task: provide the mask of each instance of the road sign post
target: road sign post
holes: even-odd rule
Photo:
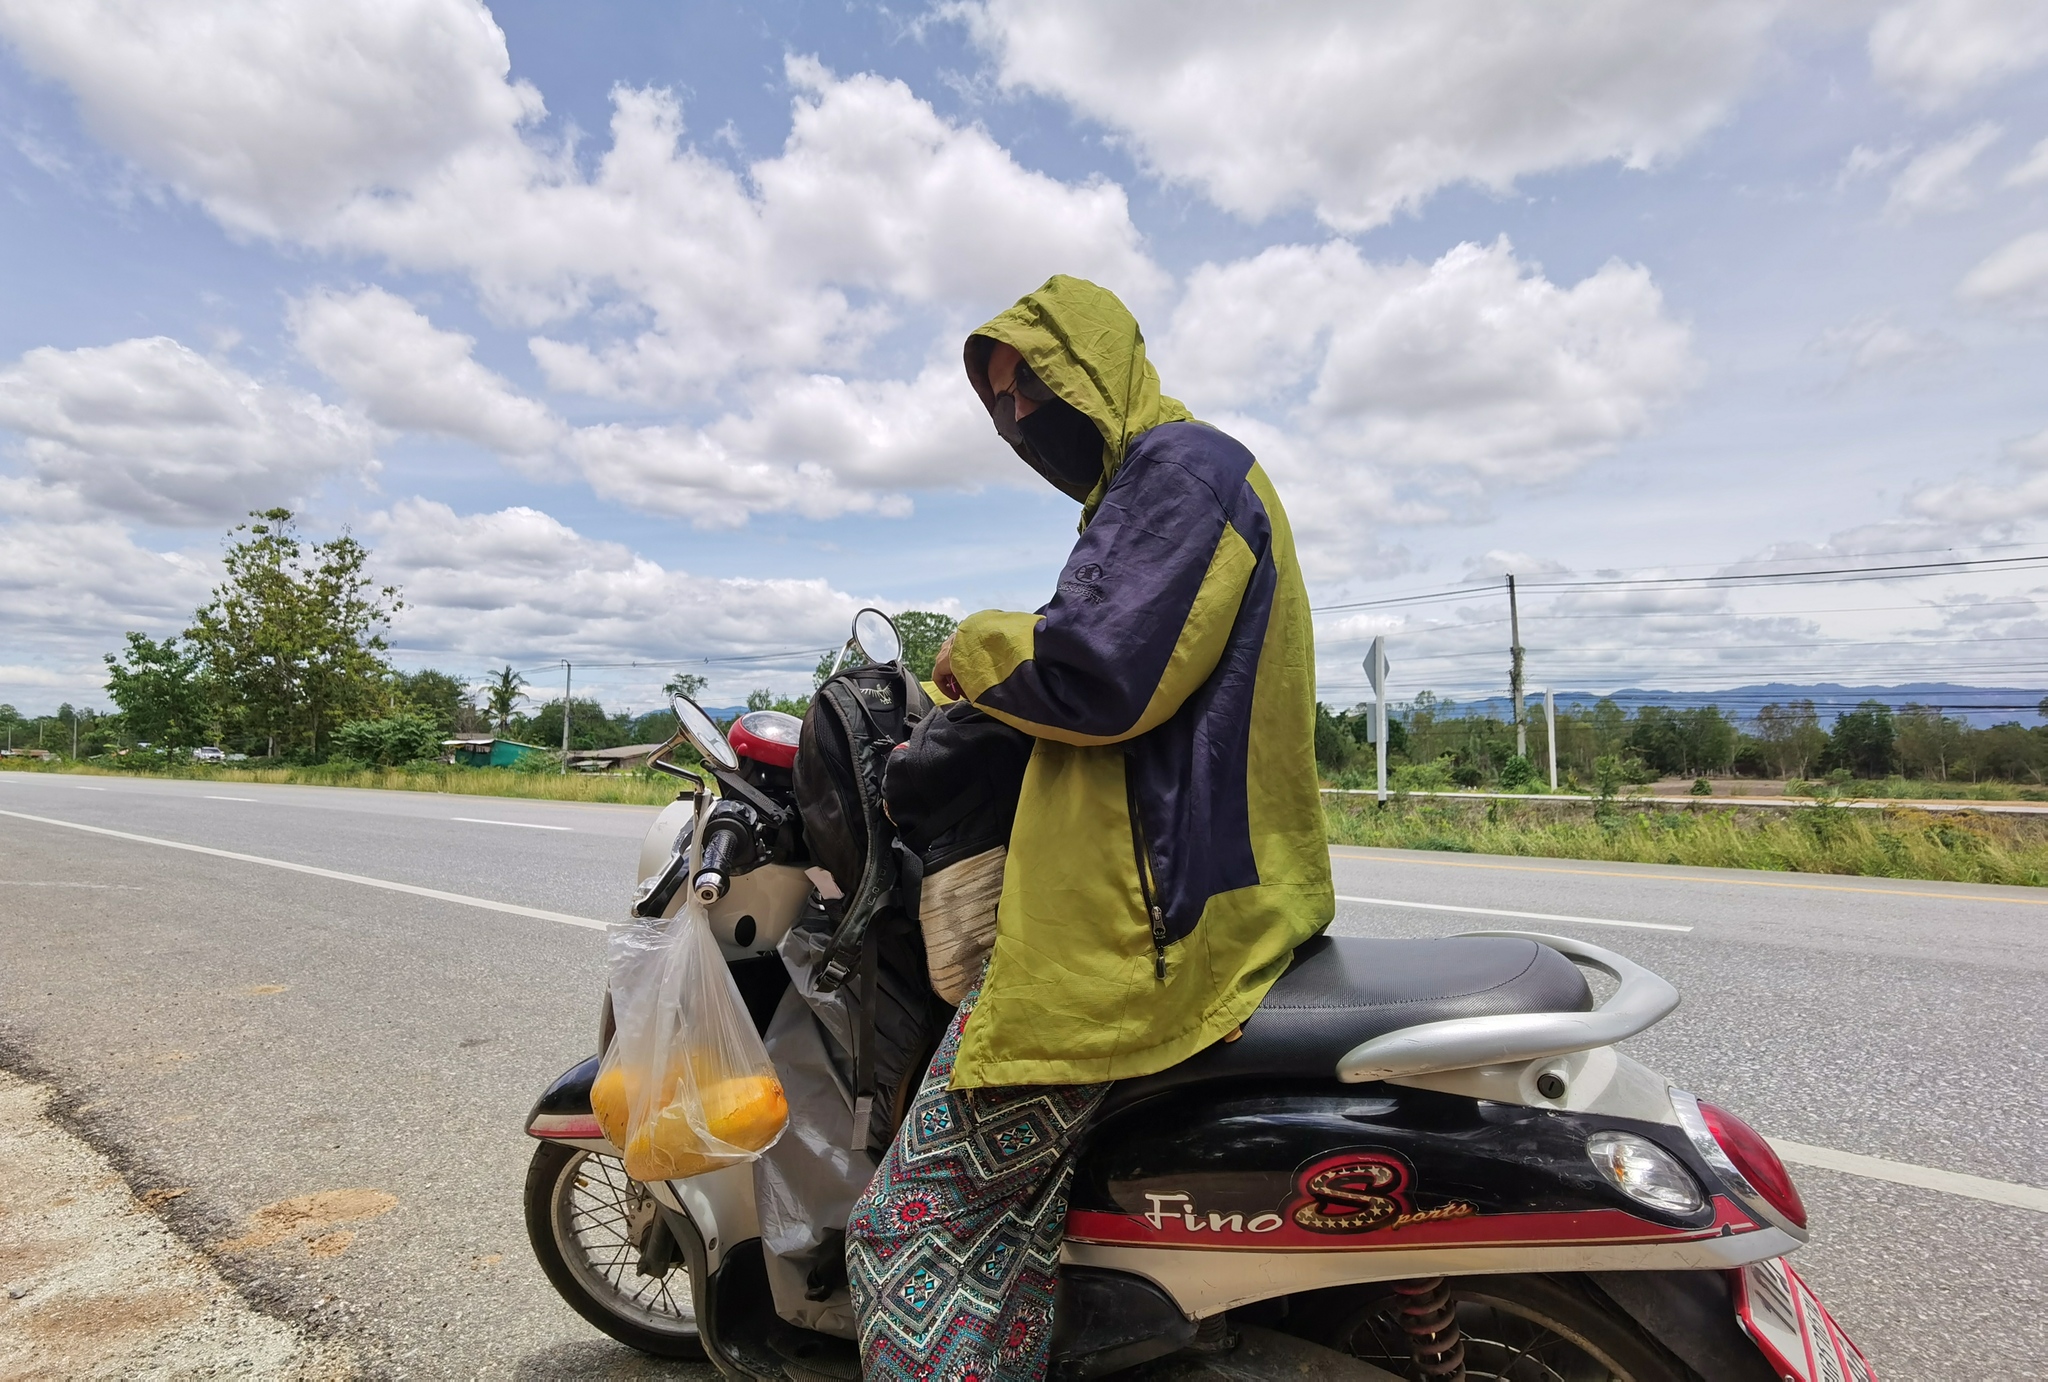
[[[1386,687],[1389,664],[1386,656],[1384,636],[1375,636],[1363,664],[1374,693],[1374,703],[1372,715],[1372,737],[1376,752],[1377,801],[1383,806],[1388,798]]]
[[[1558,789],[1555,704],[1552,690],[1546,686],[1544,693],[1544,705],[1546,717],[1546,739],[1548,758],[1548,770],[1550,790],[1554,794]]]

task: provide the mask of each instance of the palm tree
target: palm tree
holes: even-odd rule
[[[496,730],[502,733],[509,728],[509,720],[519,700],[523,699],[523,689],[527,684],[524,677],[507,665],[490,677],[486,683],[487,702]]]

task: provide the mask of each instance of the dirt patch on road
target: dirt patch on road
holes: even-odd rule
[[[324,1191],[292,1198],[261,1207],[248,1216],[249,1229],[241,1236],[215,1244],[216,1248],[227,1251],[246,1251],[261,1248],[339,1223],[375,1218],[389,1212],[399,1204],[397,1197],[381,1190],[356,1188]],[[335,1256],[354,1237],[353,1233],[325,1234],[311,1243],[339,1241],[340,1246],[315,1255]]]
[[[50,1378],[184,1379],[231,1375],[310,1380],[347,1376],[347,1360],[334,1349],[252,1308],[205,1258],[169,1230],[99,1152],[48,1118],[49,1089],[0,1071],[0,1382]]]

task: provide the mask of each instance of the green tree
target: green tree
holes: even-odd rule
[[[223,561],[227,576],[184,636],[202,650],[225,709],[245,732],[263,738],[270,753],[301,752],[318,759],[331,725],[381,708],[389,673],[382,631],[401,604],[396,587],[378,587],[366,572],[370,551],[346,533],[319,545],[302,540],[290,510],[277,508],[250,515],[255,521],[234,530],[248,536],[230,543]]]
[[[895,615],[894,620],[903,644],[901,663],[921,681],[931,680],[936,655],[944,642],[957,628],[957,621],[944,614],[930,611],[911,610]]]
[[[750,693],[745,701],[748,711],[765,710],[774,710],[800,717],[806,713],[811,703],[809,697],[799,698],[779,697],[770,688],[759,688]]]
[[[697,701],[708,683],[707,678],[698,674],[683,672],[677,672],[668,679],[663,688],[665,694],[672,698],[680,698]]]
[[[1893,770],[1896,742],[1896,729],[1892,712],[1888,706],[1878,700],[1865,700],[1855,710],[1839,715],[1830,734],[1823,767],[1844,769],[1861,778],[1872,779],[1885,777]]]
[[[1759,709],[1755,723],[1756,733],[1764,758],[1780,777],[1805,778],[1810,767],[1818,763],[1827,746],[1829,736],[1820,726],[1817,712],[1811,699],[1783,704],[1771,703]]]
[[[1964,719],[1943,716],[1937,707],[1908,704],[1900,709],[1895,719],[1899,768],[1905,775],[1947,781],[1951,767],[1961,759],[1970,731]]]
[[[1314,732],[1314,749],[1318,767],[1328,773],[1335,773],[1347,767],[1358,746],[1343,718],[1332,714],[1326,705],[1317,702]]]
[[[438,734],[447,735],[467,727],[466,722],[474,716],[468,684],[447,673],[432,669],[423,669],[415,672],[395,674],[394,687],[400,712],[411,711],[430,718]]]
[[[570,748],[575,751],[616,747],[628,742],[631,722],[622,717],[609,716],[597,700],[578,697],[572,701],[570,728]],[[535,714],[520,726],[526,741],[540,746],[559,750],[562,744],[562,700],[557,698],[542,705]]]
[[[486,707],[493,727],[500,735],[508,730],[519,701],[524,698],[523,688],[528,684],[522,675],[507,665],[489,676],[485,689]]]
[[[138,741],[173,750],[206,744],[214,714],[201,651],[190,644],[181,647],[175,635],[158,642],[137,631],[126,633],[127,651],[118,659],[113,653],[103,656],[108,670],[107,692],[120,709],[131,734]]]

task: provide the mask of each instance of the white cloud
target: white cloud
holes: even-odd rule
[[[427,190],[407,214],[443,227],[472,218],[475,195],[531,200],[533,214],[448,238],[461,252],[446,267],[471,265],[502,304],[516,303],[525,285],[553,284],[555,301],[581,301],[601,279],[649,307],[655,323],[634,339],[595,347],[537,337],[533,349],[554,386],[596,395],[668,401],[748,368],[795,368],[852,360],[854,347],[894,320],[895,304],[976,304],[974,312],[992,312],[1058,271],[1095,278],[1141,303],[1158,299],[1168,281],[1145,255],[1122,189],[1105,181],[1072,186],[1023,168],[982,129],[949,125],[902,83],[864,75],[838,80],[812,60],[791,58],[787,74],[797,90],[790,138],[779,156],[752,164],[744,183],[718,162],[682,145],[682,112],[666,93],[616,91],[612,149],[589,182],[545,190]],[[384,247],[394,239],[374,204],[355,235]],[[859,307],[848,289],[878,298]]]
[[[1371,263],[1349,242],[1275,247],[1249,259],[1198,268],[1155,352],[1166,387],[1252,445],[1279,482],[1312,570],[1334,572],[1356,568],[1359,531],[1375,523],[1442,521],[1496,484],[1551,481],[1642,432],[1696,372],[1687,327],[1671,318],[1647,270],[1614,262],[1568,288],[1553,283],[1502,239],[1488,246],[1460,244],[1433,263]]]
[[[296,347],[309,361],[348,391],[375,421],[394,428],[433,432],[466,439],[517,458],[548,451],[566,435],[565,425],[540,403],[519,394],[507,381],[472,359],[473,337],[437,329],[410,302],[374,286],[351,295],[319,290],[293,305],[290,316]]]
[[[947,122],[902,83],[872,76],[836,77],[813,59],[790,57],[785,74],[794,91],[792,132],[782,151],[739,172],[685,140],[681,105],[667,90],[616,88],[610,146],[588,171],[565,143],[546,144],[527,128],[542,108],[532,88],[508,82],[504,37],[474,0],[340,0],[313,8],[186,0],[50,7],[0,0],[0,24],[31,64],[69,84],[90,124],[118,149],[235,229],[472,277],[492,313],[533,327],[564,320],[615,298],[651,322],[638,339],[616,342],[539,338],[534,351],[558,388],[665,401],[693,398],[747,372],[841,366],[907,303],[996,309],[1057,271],[1091,276],[1143,301],[1165,289],[1167,279],[1145,254],[1121,189],[1105,181],[1071,185],[1022,167],[982,129]]]
[[[1016,478],[1013,455],[996,439],[956,360],[941,358],[928,364],[914,380],[851,381],[831,375],[793,376],[765,382],[754,390],[749,411],[725,415],[704,427],[603,425],[579,429],[567,449],[597,493],[644,510],[687,517],[700,527],[736,526],[754,511],[792,511],[814,519],[863,512],[898,518],[910,513],[910,499],[901,491],[912,488],[972,488],[991,481]]]
[[[157,637],[180,632],[207,597],[217,573],[213,559],[189,553],[159,553],[139,547],[122,525],[104,520],[46,522],[20,516],[8,502],[15,519],[0,526],[0,625],[6,626],[8,656],[34,659],[28,666],[0,667],[0,699],[31,697],[36,706],[54,706],[58,699],[105,707],[103,653],[120,648],[123,632],[137,629]]]
[[[1839,189],[1851,182],[1885,171],[1895,165],[1910,152],[1911,145],[1899,143],[1880,150],[1861,143],[1853,147],[1837,176],[1836,184]]]
[[[2001,127],[1991,122],[1982,122],[1952,139],[1923,152],[1908,162],[1891,184],[1885,208],[1886,218],[1902,221],[1922,213],[1960,211],[1975,203],[1975,191],[1965,179],[1970,166],[2003,135]]]
[[[2048,138],[2044,138],[2034,146],[2027,158],[2011,169],[2003,180],[2006,187],[2022,187],[2048,180]]]
[[[503,35],[485,8],[472,0],[328,0],[318,5],[278,5],[249,0],[0,0],[0,28],[29,66],[70,85],[91,128],[111,146],[153,171],[238,232],[268,235],[310,235],[354,198],[403,188],[474,142],[503,141],[516,125],[541,113],[540,96],[526,83],[508,83],[509,60]]]
[[[1517,258],[1504,237],[1491,245],[1459,244],[1433,263],[1370,263],[1348,242],[1272,248],[1251,259],[1198,268],[1157,352],[1168,384],[1201,406],[1299,398],[1290,411],[1324,444],[1404,470],[1453,467],[1536,480],[1558,474],[1644,428],[1654,410],[1684,387],[1693,369],[1687,328],[1671,319],[1646,269],[1614,262],[1566,289]]]
[[[2036,231],[2017,237],[1975,266],[1961,281],[1956,292],[1968,304],[2024,318],[2048,318],[2048,231]]]
[[[1867,40],[1874,75],[1922,108],[1933,109],[1949,106],[1976,89],[1990,86],[2048,62],[2048,7],[2035,0],[1910,0],[1887,9],[1874,23]]]
[[[209,360],[170,338],[154,337],[68,351],[39,347],[0,373],[0,425],[22,435],[17,450],[27,463],[41,496],[21,496],[44,505],[63,504],[76,513],[107,512],[172,526],[210,526],[272,504],[297,504],[326,477],[340,475],[368,476],[376,471],[373,429],[362,419],[295,387],[262,383],[229,366]]]
[[[1465,181],[1503,192],[1525,174],[1612,160],[1640,169],[1671,157],[1727,115],[1781,7],[1772,0],[1720,0],[1674,6],[1645,0],[1611,0],[1566,6],[1504,5],[1485,0],[1396,0],[1371,6],[1328,0],[1250,8],[1224,0],[1166,0],[1108,5],[1082,0],[982,0],[955,8],[995,60],[1001,84],[1057,97],[1123,135],[1143,162],[1166,178],[1197,184],[1221,207],[1255,219],[1303,204],[1337,229],[1360,230],[1417,207],[1436,190]]]
[[[363,525],[375,550],[377,574],[402,586],[407,606],[393,626],[394,642],[409,650],[510,662],[601,656],[657,659],[758,654],[837,644],[862,601],[819,580],[717,579],[666,568],[617,543],[586,537],[543,512],[523,507],[460,516],[445,504],[417,498],[400,502]]]
[[[1846,377],[1857,377],[1894,371],[1953,353],[1957,343],[1944,333],[1932,330],[1921,332],[1901,326],[1882,315],[1867,316],[1822,332],[1809,347],[1815,354],[1847,357]]]

